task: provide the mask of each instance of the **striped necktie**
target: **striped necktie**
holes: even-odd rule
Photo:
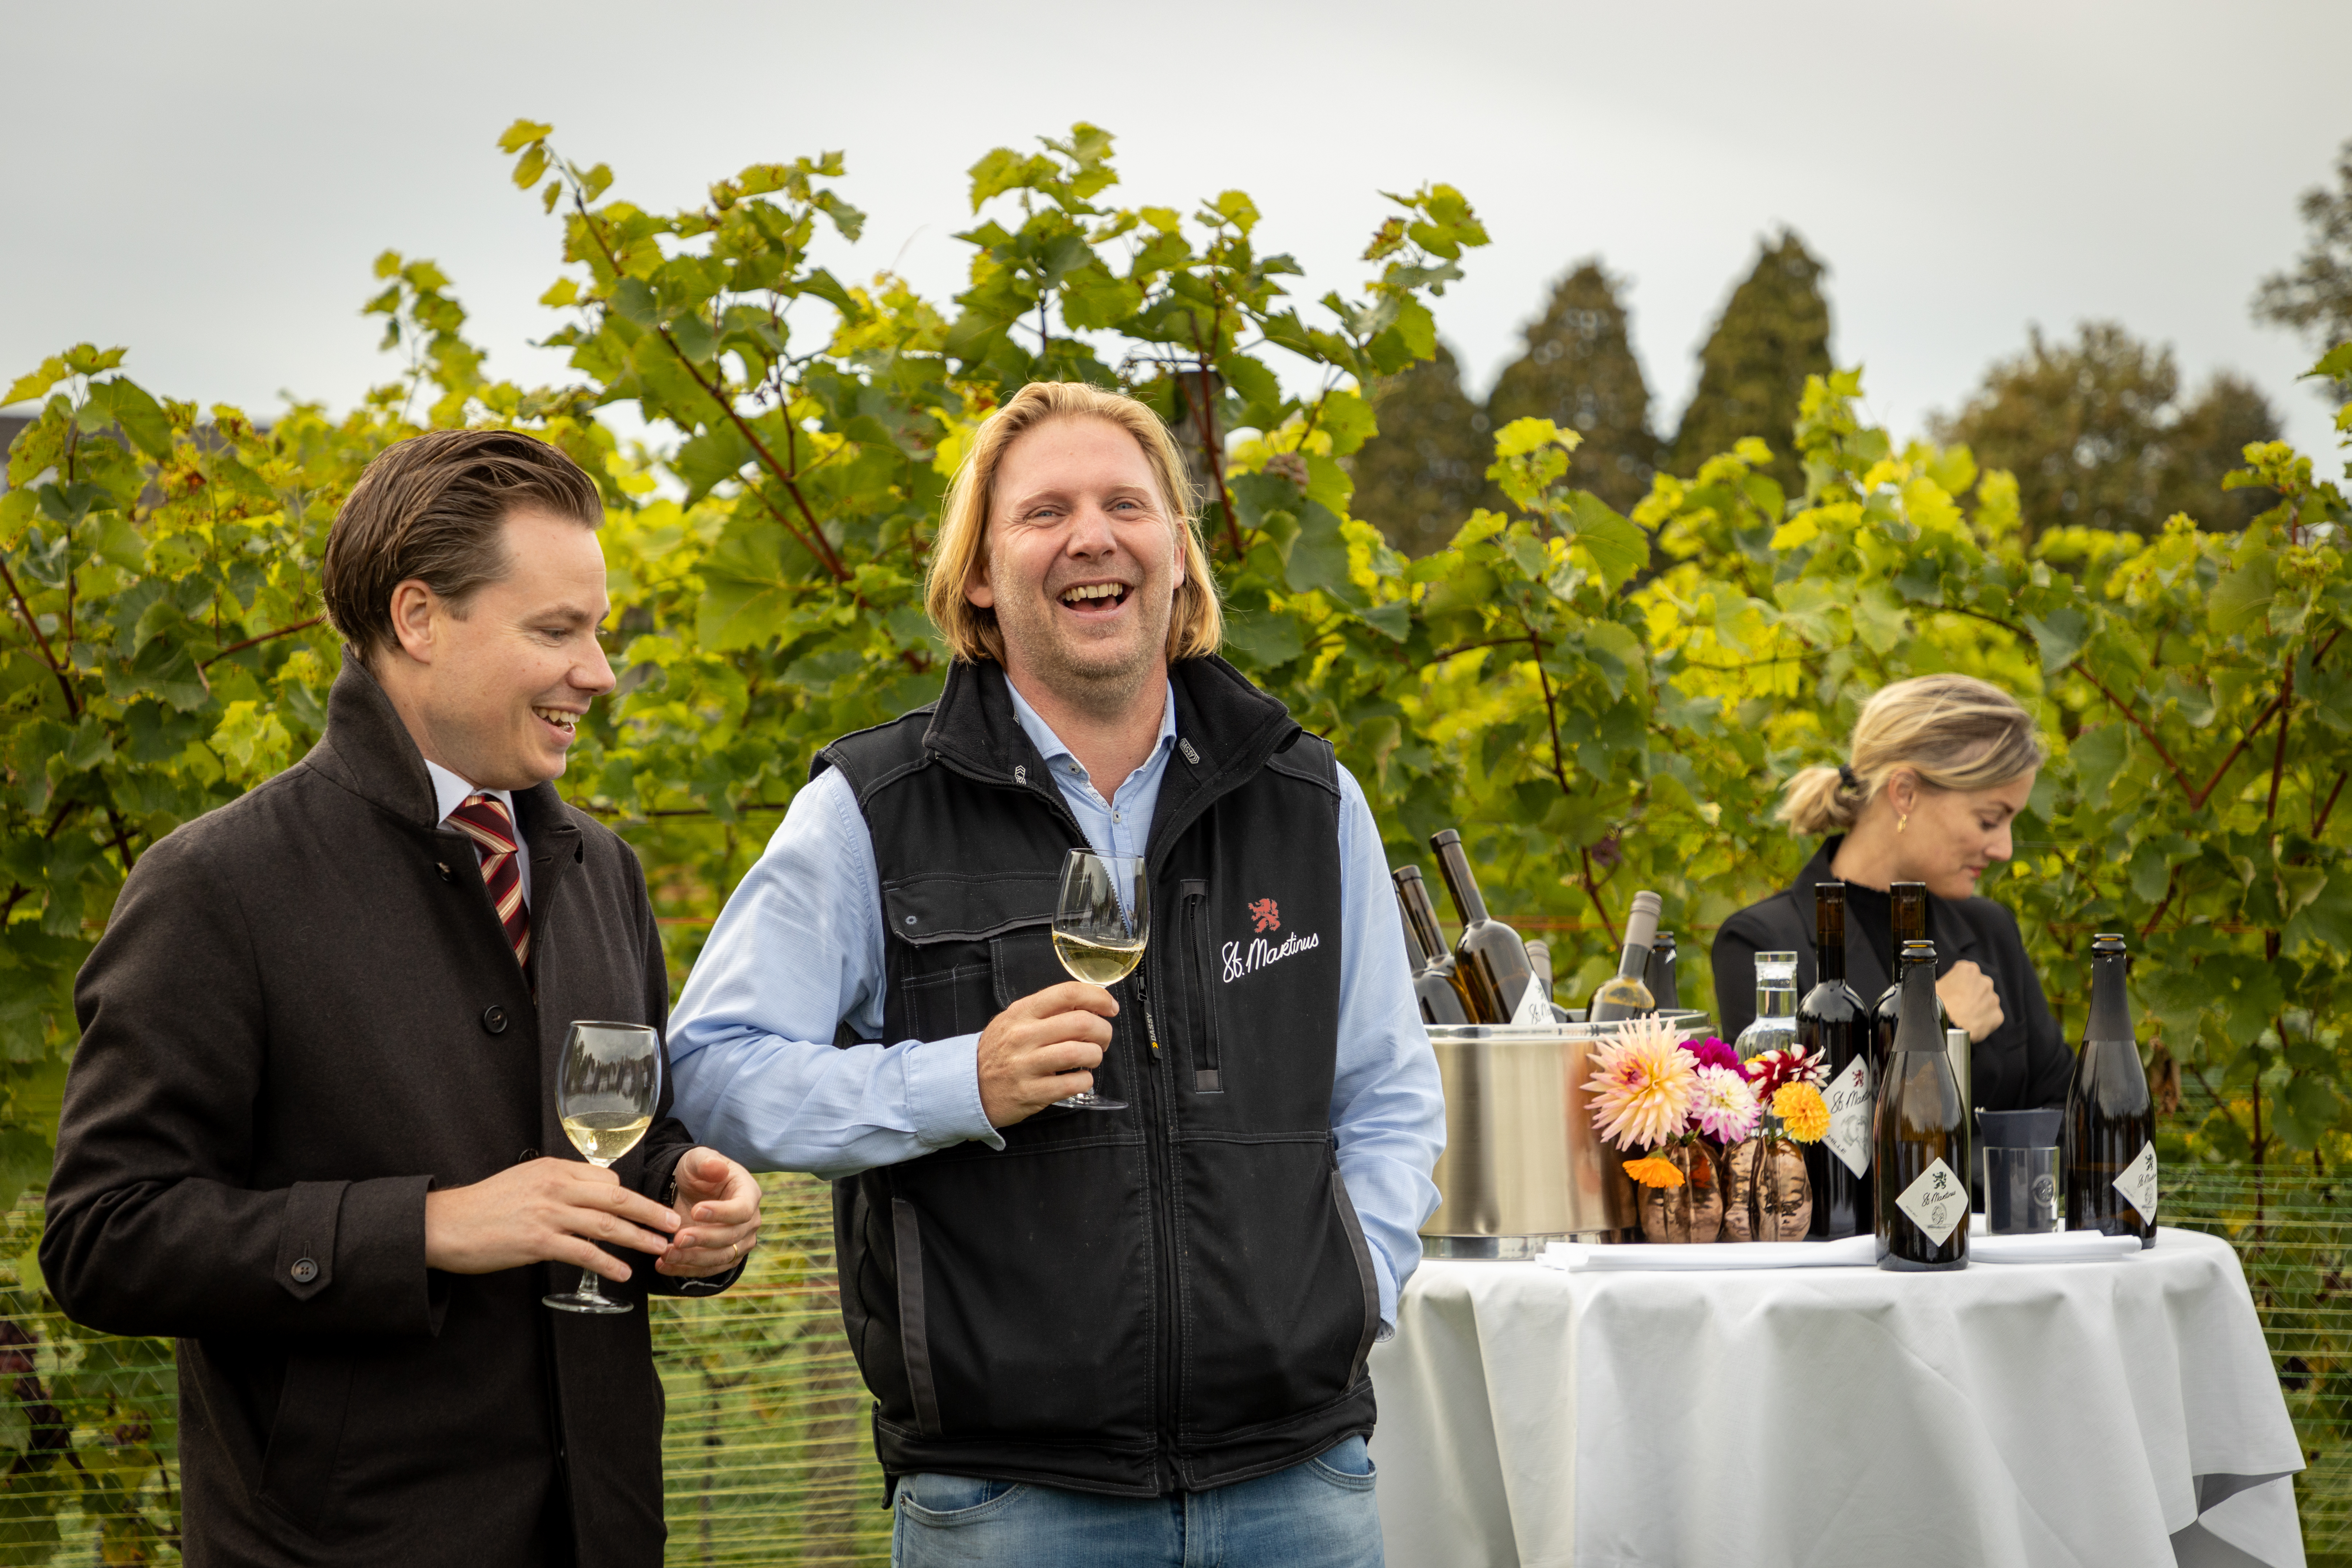
[[[529,911],[522,894],[515,830],[507,805],[493,795],[478,792],[467,797],[449,815],[448,823],[476,843],[482,877],[518,963],[527,966],[530,942]]]

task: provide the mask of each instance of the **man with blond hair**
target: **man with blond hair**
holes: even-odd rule
[[[1444,1127],[1437,1072],[1414,1001],[1375,822],[1331,748],[1216,656],[1223,623],[1178,454],[1157,417],[1133,399],[1079,383],[1027,385],[982,427],[950,493],[927,601],[956,658],[934,706],[835,742],[720,918],[682,994],[672,1035],[680,1117],[705,1141],[750,1164],[834,1177],[842,1311],[870,1392],[878,1456],[894,1489],[896,1563],[1185,1563],[1358,1568],[1381,1558],[1367,1442],[1375,1409],[1365,1362],[1415,1263]],[[1140,968],[1110,989],[1065,979],[1050,941],[1063,859],[1075,848],[1145,859],[1152,933]],[[1093,1089],[1115,1110],[1057,1105]]]

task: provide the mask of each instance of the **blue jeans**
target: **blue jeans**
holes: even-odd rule
[[[1316,1458],[1266,1476],[1206,1491],[1146,1499],[1106,1497],[1034,1485],[925,1473],[901,1478],[895,1497],[892,1568],[1382,1568],[1381,1539],[1374,1499],[1375,1473],[1362,1436],[1352,1436]]]

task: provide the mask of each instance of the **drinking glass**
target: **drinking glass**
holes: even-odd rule
[[[1139,857],[1098,855],[1090,851],[1072,849],[1066,858],[1053,933],[1055,952],[1066,970],[1076,980],[1108,987],[1127,976],[1143,957],[1148,936],[1148,884],[1144,860]],[[1102,1110],[1125,1109],[1128,1102],[1108,1099],[1089,1090],[1055,1102],[1061,1107]]]
[[[655,1029],[644,1025],[577,1020],[569,1026],[556,1088],[558,1117],[572,1144],[592,1164],[607,1169],[635,1147],[647,1131],[657,1102],[661,1058],[659,1037]],[[630,1312],[632,1305],[604,1295],[598,1273],[583,1268],[580,1285],[572,1291],[543,1297],[545,1306],[564,1310],[600,1314]]]

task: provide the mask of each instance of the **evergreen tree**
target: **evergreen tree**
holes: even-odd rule
[[[1571,464],[1570,482],[1590,489],[1620,512],[1628,510],[1644,495],[1661,455],[1649,424],[1650,393],[1628,340],[1626,314],[1618,297],[1619,285],[1594,258],[1580,262],[1555,288],[1542,316],[1525,329],[1526,352],[1501,374],[1487,401],[1487,415],[1496,429],[1519,417],[1545,417],[1584,437]]]
[[[2074,343],[2051,344],[2034,329],[2024,353],[1990,366],[1979,390],[1956,416],[1931,417],[1931,430],[1939,442],[1967,442],[1982,467],[2010,469],[2019,480],[2021,508],[2029,535],[2073,523],[2150,533],[2174,512],[2185,511],[2209,529],[2239,528],[2277,499],[2267,489],[2222,490],[2221,478],[2242,464],[2245,444],[2279,438],[2280,422],[2260,392],[2240,377],[2218,374],[2195,398],[2185,398],[2171,350],[2137,340],[2115,322],[2085,322]]]
[[[1480,500],[1493,454],[1488,416],[1463,393],[1457,361],[1442,342],[1433,359],[1418,362],[1370,389],[1380,431],[1349,460],[1355,489],[1350,507],[1355,516],[1377,525],[1394,548],[1415,557],[1444,548]]]
[[[2252,304],[2255,320],[2301,331],[2319,353],[2352,338],[2352,140],[2347,140],[2338,153],[2336,191],[2317,186],[2305,192],[2298,205],[2308,228],[2308,243],[2294,271],[2276,273],[2263,280]],[[2333,402],[2352,399],[2352,380],[2330,387],[2323,382],[2317,389]]]
[[[1830,372],[1830,314],[1819,280],[1825,268],[1811,257],[1794,232],[1784,228],[1776,243],[1760,244],[1757,265],[1733,293],[1700,358],[1700,384],[1683,416],[1672,449],[1671,466],[1677,474],[1692,476],[1701,463],[1746,437],[1761,437],[1776,454],[1770,471],[1793,498],[1802,488],[1801,468],[1794,455],[1792,435],[1807,375]]]

